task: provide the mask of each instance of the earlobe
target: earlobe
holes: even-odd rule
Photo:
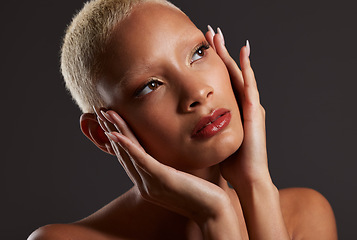
[[[99,123],[95,114],[91,113],[85,113],[81,115],[80,120],[80,126],[83,133],[86,137],[90,140],[99,148],[105,152],[109,153],[110,154],[115,155],[114,151],[113,151],[110,143],[109,140],[105,134],[104,131],[99,124]]]

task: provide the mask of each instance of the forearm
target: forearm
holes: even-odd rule
[[[241,187],[235,189],[238,194],[242,206],[250,240],[286,240],[290,238],[285,225],[280,205],[279,191],[269,178],[264,181],[259,181],[252,183],[251,182],[239,185]]]
[[[199,224],[204,238],[206,240],[240,240],[242,239],[237,216],[232,205],[225,205],[220,209],[219,213],[215,216],[207,219]]]

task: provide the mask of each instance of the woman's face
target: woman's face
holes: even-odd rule
[[[132,13],[120,23],[111,42],[110,51],[106,59],[105,75],[99,82],[97,86],[108,108],[117,111],[129,125],[146,151],[152,156],[161,162],[180,170],[187,171],[205,168],[221,162],[237,150],[243,140],[243,132],[240,115],[227,70],[223,62],[213,49],[209,47],[202,32],[198,30],[188,17],[178,10],[158,4],[146,3],[135,7]]]

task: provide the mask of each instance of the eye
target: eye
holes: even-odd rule
[[[200,59],[205,55],[205,51],[209,48],[209,44],[206,42],[201,43],[199,46],[198,45],[195,49],[191,59],[191,63],[192,63]]]
[[[151,81],[147,83],[144,87],[139,90],[136,95],[139,96],[137,97],[143,96],[155,90],[160,87],[163,83],[157,80],[151,80]]]
[[[193,56],[191,60],[191,62],[193,62],[197,60],[198,60],[204,56],[204,50],[202,46],[201,48],[196,51]]]

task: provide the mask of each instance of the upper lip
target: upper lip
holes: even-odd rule
[[[213,110],[209,115],[202,117],[196,125],[192,132],[192,136],[194,135],[204,128],[204,127],[218,119],[221,116],[230,111],[224,108],[220,108],[220,109]]]

